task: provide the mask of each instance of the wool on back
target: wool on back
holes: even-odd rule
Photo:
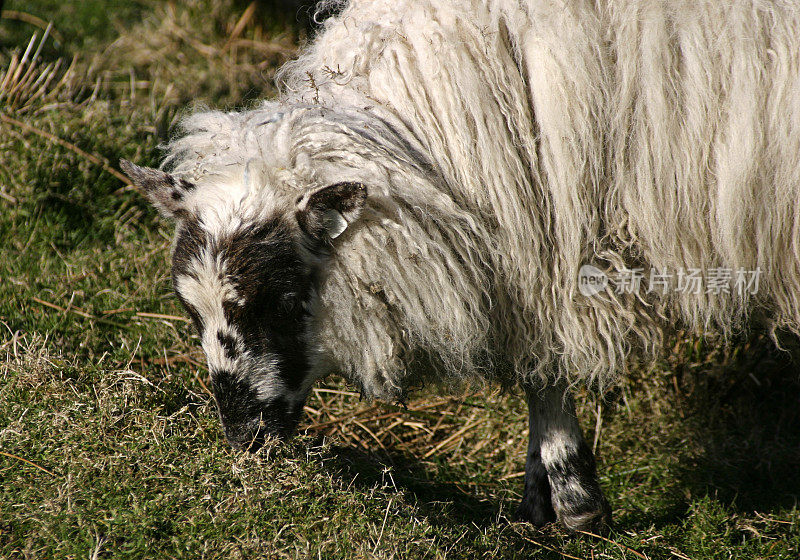
[[[173,143],[170,157],[176,172],[198,177],[212,168],[234,174],[256,157],[269,188],[288,197],[329,180],[360,180],[370,188],[371,210],[361,228],[348,233],[333,259],[321,298],[327,311],[320,316],[319,333],[333,364],[360,381],[370,394],[400,394],[411,361],[463,378],[503,363],[514,376],[560,376],[607,385],[623,372],[632,349],[645,358],[655,357],[666,326],[716,330],[726,336],[740,329],[749,314],[763,315],[771,327],[797,331],[800,324],[800,219],[800,6],[792,2],[488,0],[352,0],[279,76],[282,92],[278,100],[241,114],[204,113],[188,118],[185,137]],[[615,292],[613,286],[590,298],[578,293],[578,270],[591,263],[610,274],[633,268],[674,272],[680,269],[722,267],[763,271],[758,293]]]

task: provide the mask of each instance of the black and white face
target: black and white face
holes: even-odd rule
[[[308,348],[311,336],[309,320],[315,297],[315,272],[299,255],[297,233],[283,216],[274,216],[263,223],[240,228],[228,234],[214,235],[206,231],[196,218],[188,218],[179,226],[173,260],[172,274],[175,291],[197,328],[207,359],[215,396],[227,439],[236,447],[250,447],[252,441],[267,433],[282,436],[288,435],[296,425],[311,382]]]
[[[191,183],[175,179],[160,171],[138,167],[124,161],[123,169],[147,194],[162,213],[178,220],[172,267],[174,290],[197,328],[208,362],[215,397],[227,440],[238,449],[257,449],[267,436],[288,437],[296,427],[312,383],[323,373],[318,366],[313,317],[318,305],[317,292],[327,258],[334,249],[332,243],[359,215],[366,199],[366,189],[360,183],[340,183],[312,191],[304,196],[292,207],[279,207],[259,214],[259,220],[232,220],[234,227],[223,227],[206,219],[198,206],[200,197]]]

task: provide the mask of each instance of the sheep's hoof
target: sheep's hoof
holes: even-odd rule
[[[607,533],[611,524],[611,507],[605,498],[601,498],[600,504],[594,504],[586,508],[582,508],[567,512],[559,512],[558,520],[568,531],[578,533],[590,533],[598,535],[603,535]]]
[[[537,527],[542,527],[557,520],[556,515],[554,511],[549,496],[546,500],[541,498],[531,499],[527,496],[525,496],[516,511],[514,516],[516,521],[528,522]]]

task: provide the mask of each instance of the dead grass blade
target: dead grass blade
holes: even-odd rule
[[[13,118],[4,113],[0,112],[0,120],[16,127],[38,135],[50,141],[68,149],[79,155],[94,164],[99,166],[108,173],[127,184],[131,184],[128,178],[120,172],[113,168],[105,159],[87,152],[75,145],[52,134],[26,123]]]
[[[576,532],[582,534],[596,538],[612,544],[616,546],[621,550],[625,550],[632,553],[637,556],[645,560],[649,560],[649,557],[644,554],[624,545],[606,537],[593,533],[585,531],[580,530],[576,530]]]
[[[485,422],[487,418],[482,418],[468,424],[447,438],[425,453],[422,457],[427,458],[434,454],[468,432],[470,430]]]
[[[376,404],[368,408],[345,415],[344,416],[336,417],[329,421],[312,424],[306,427],[306,430],[314,431],[318,431],[337,424],[340,424],[352,419],[374,411],[379,408]],[[323,411],[329,416],[334,416],[329,412],[326,410]]]
[[[375,433],[371,430],[363,423],[354,419],[352,423],[360,428],[372,438],[385,453],[387,450],[380,438],[377,437]]]
[[[64,42],[64,38],[62,34],[52,27],[52,22],[48,22],[38,17],[28,13],[14,10],[3,10],[0,14],[0,19],[6,19],[20,21],[44,29],[51,27],[50,33],[58,43],[63,44]]]
[[[257,1],[252,1],[245,10],[234,26],[227,41],[221,50],[225,51],[229,51],[233,42],[239,37],[253,17],[257,8]]]
[[[525,471],[519,471],[504,476],[499,480],[508,480],[516,478],[520,478],[525,476]]]
[[[0,455],[1,455],[23,462],[32,466],[56,478],[59,476],[34,462],[19,456],[12,454],[6,452],[0,451]]]
[[[393,500],[394,499],[390,499],[385,510],[384,517],[381,528],[380,533],[376,542],[373,548],[372,553],[374,555],[379,546],[383,536],[388,516]]]
[[[193,365],[198,368],[203,370],[207,369],[206,365],[190,356],[183,354],[178,355],[167,358],[157,358],[149,360],[149,362],[161,365],[170,365],[181,362],[186,363]]]
[[[60,306],[33,296],[29,299],[41,305],[61,312],[65,314],[68,313],[72,313],[97,322],[110,325],[119,328],[127,328],[127,325],[120,323],[97,317],[80,308],[70,306],[65,308]]]
[[[63,313],[71,312],[86,318],[93,319],[96,317],[77,307],[71,307],[65,308],[57,305],[35,297],[31,297],[32,300],[41,305],[54,309]]]
[[[167,320],[171,320],[180,321],[186,323],[191,323],[191,320],[187,318],[173,315],[155,313],[143,312],[137,312],[135,317]]]
[[[572,560],[586,560],[583,558],[579,558],[568,554],[549,546],[544,544],[525,535],[521,532],[515,529],[515,532],[518,536],[527,541],[546,550],[557,553],[558,554],[565,558],[568,558]]]
[[[208,394],[210,397],[214,398],[214,394],[208,387],[200,375],[198,369],[195,369],[194,374],[195,379],[197,380],[204,392]]]
[[[680,552],[676,549],[672,547],[669,547],[670,553],[674,556],[681,559],[682,560],[692,560],[691,558]]]
[[[8,112],[25,113],[40,107],[44,101],[55,102],[74,101],[85,88],[84,80],[77,79],[75,62],[78,55],[64,71],[62,58],[44,64],[39,58],[45,44],[53,31],[52,24],[47,24],[40,39],[39,32],[34,33],[24,50],[12,52],[5,68],[0,70],[0,105]]]

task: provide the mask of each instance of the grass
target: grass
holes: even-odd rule
[[[606,539],[566,535],[555,526],[540,530],[509,520],[519,498],[526,439],[526,412],[521,398],[491,390],[450,397],[420,391],[405,410],[387,403],[364,403],[345,383],[332,378],[313,391],[299,437],[288,444],[269,446],[255,455],[234,453],[223,440],[195,336],[170,292],[167,261],[171,230],[150,207],[115,175],[114,163],[122,156],[147,165],[158,162],[158,147],[183,111],[197,103],[234,108],[273,93],[269,78],[302,36],[290,17],[266,5],[207,0],[171,4],[146,0],[113,3],[29,1],[6,2],[4,9],[54,22],[34,64],[22,56],[34,32],[38,49],[44,28],[18,19],[0,19],[0,77],[0,135],[0,372],[0,557],[5,558],[607,558],[698,558],[800,558],[800,384],[795,368],[757,336],[725,350],[692,335],[681,338],[658,369],[638,372],[603,399],[588,392],[578,396],[580,413],[590,441],[595,441],[604,488],[615,509],[616,527]]]

